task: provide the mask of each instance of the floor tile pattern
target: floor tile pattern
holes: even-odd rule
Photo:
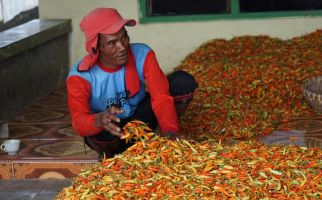
[[[282,123],[278,125],[277,129],[270,134],[266,136],[260,138],[260,141],[266,144],[270,144],[293,145],[311,147],[317,147],[322,148],[322,117],[316,116],[318,117],[294,117],[290,118],[287,122]]]
[[[81,170],[94,165],[97,161],[97,153],[92,150],[84,144],[83,139],[74,132],[71,126],[71,120],[67,105],[66,91],[65,86],[61,86],[45,97],[39,100],[33,104],[27,107],[8,121],[9,135],[9,139],[21,139],[20,151],[14,156],[9,156],[5,151],[0,151],[0,179],[8,179],[12,180],[19,179],[34,179],[55,178],[59,179],[70,178],[81,172]],[[0,143],[7,139],[1,138]]]

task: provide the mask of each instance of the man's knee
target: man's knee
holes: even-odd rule
[[[84,141],[87,145],[87,146],[98,153],[103,153],[107,156],[105,157],[112,157],[116,154],[122,153],[124,151],[130,146],[130,144],[126,144],[125,141],[124,141],[117,137],[112,137],[107,139],[99,140],[97,137],[93,136],[87,136],[89,137],[84,137]],[[107,132],[104,132],[106,136],[107,134],[108,136]]]
[[[182,70],[178,70],[168,75],[170,94],[174,97],[175,103],[190,101],[192,100],[195,90],[198,86],[198,84],[192,75]]]
[[[198,86],[198,84],[192,75],[184,71],[180,70],[178,70],[168,75],[169,86],[170,90],[170,94],[174,97],[174,101],[178,117],[182,116],[191,101],[192,101],[194,94],[195,91]]]

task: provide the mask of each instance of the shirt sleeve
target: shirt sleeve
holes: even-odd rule
[[[68,106],[71,113],[72,121],[72,126],[77,133],[82,137],[95,135],[104,129],[99,128],[94,125],[96,114],[91,114],[89,106],[90,92],[90,86],[88,82],[82,78],[78,76],[71,76],[66,80],[67,90]]]
[[[151,50],[147,55],[144,65],[144,78],[145,78],[148,90],[151,96],[151,102],[152,108],[156,116],[161,129],[163,133],[168,132],[178,132],[178,121],[173,98],[169,92],[169,84],[166,76],[161,69],[157,61],[155,53]]]

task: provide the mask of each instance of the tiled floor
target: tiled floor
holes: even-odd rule
[[[70,115],[67,107],[67,103],[65,85],[54,91],[49,95],[26,108],[9,120],[8,125],[10,135],[10,139],[21,139],[20,150],[16,156],[9,156],[6,152],[0,151],[0,179],[20,179],[69,178],[77,174],[83,169],[97,162],[97,154],[84,145],[82,138],[73,132],[71,125]],[[1,143],[6,139],[2,138],[0,141]]]
[[[276,128],[280,130],[273,131],[272,133],[266,136],[258,138],[259,140],[265,144],[270,144],[293,145],[311,147],[315,146],[322,149],[322,116],[317,116],[315,117],[294,117],[289,119],[287,123],[282,123]],[[290,129],[286,132],[285,129]]]

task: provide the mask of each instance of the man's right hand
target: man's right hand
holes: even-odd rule
[[[113,135],[120,137],[124,136],[123,135],[122,131],[121,133],[121,128],[114,124],[113,122],[118,122],[122,121],[116,115],[116,114],[120,114],[124,112],[124,110],[120,108],[113,106],[102,112],[97,114],[96,117],[95,122],[95,126],[102,128]]]

